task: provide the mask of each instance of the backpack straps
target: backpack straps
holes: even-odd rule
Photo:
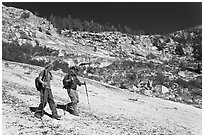
[[[44,81],[46,71],[44,69],[43,71],[43,75],[41,80]]]
[[[53,77],[51,72],[46,70],[43,70],[43,75],[41,80],[44,81],[44,79],[48,74],[49,73],[51,77],[52,80],[52,76]]]

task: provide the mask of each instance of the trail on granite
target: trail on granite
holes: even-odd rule
[[[62,109],[57,109],[62,118],[61,120],[55,120],[46,115],[43,118],[43,122],[39,119],[35,118],[32,111],[30,111],[29,107],[37,107],[39,103],[39,92],[35,90],[34,79],[43,68],[41,67],[6,61],[2,61],[2,134],[5,135],[62,135],[159,135],[163,134],[166,135],[202,135],[202,109],[196,108],[192,106],[160,99],[158,98],[154,98],[141,95],[117,88],[109,85],[84,78],[80,78],[81,81],[86,81],[87,83],[90,105],[91,108],[89,109],[84,85],[79,87],[78,90],[80,100],[78,109],[81,116],[77,117],[72,115],[67,112],[64,113]],[[63,105],[69,101],[66,90],[62,89],[62,79],[65,74],[60,71],[53,71],[54,80],[51,83],[54,96],[55,102]],[[51,114],[48,104],[45,109],[47,113]]]

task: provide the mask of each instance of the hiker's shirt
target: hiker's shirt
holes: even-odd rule
[[[76,90],[77,89],[77,85],[81,86],[82,84],[79,80],[75,74],[74,75],[72,74],[67,74],[65,77],[66,80],[69,81],[67,85],[69,87],[67,88],[68,90],[71,89]]]
[[[78,76],[72,76],[72,80],[73,80],[71,87],[71,89],[76,90],[77,89],[77,85],[81,86],[82,84],[77,77]]]
[[[47,71],[48,70],[43,70],[39,75],[42,79],[43,82],[45,82],[45,84],[44,88],[49,89],[51,89],[50,82],[52,80],[52,76],[51,72]],[[44,79],[43,76],[43,74],[44,75]],[[44,73],[45,73],[46,74],[44,74]]]

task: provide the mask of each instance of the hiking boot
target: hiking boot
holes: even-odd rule
[[[78,116],[80,115],[77,113],[73,113],[73,115]]]
[[[78,111],[71,111],[70,115],[71,114],[77,116],[78,116],[80,115],[76,112]]]
[[[60,118],[62,117],[57,114],[55,114],[51,116],[53,117],[51,118],[54,118],[58,120],[62,119]]]
[[[77,111],[77,104],[74,104],[72,105],[73,109],[72,114],[76,116],[80,116],[79,115]]]
[[[37,118],[41,119],[42,118],[42,114],[38,112],[35,112],[34,116]]]

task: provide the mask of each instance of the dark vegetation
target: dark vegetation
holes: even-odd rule
[[[200,76],[194,79],[191,79],[187,81],[183,79],[178,76],[178,70],[171,68],[172,66],[166,64],[160,65],[156,65],[155,63],[153,68],[153,64],[149,65],[149,63],[135,62],[136,61],[123,60],[125,61],[120,62],[122,61],[115,62],[109,66],[104,68],[89,68],[90,73],[94,75],[90,76],[86,74],[82,77],[86,77],[107,83],[118,87],[122,89],[131,89],[133,85],[137,87],[137,86],[140,82],[144,82],[149,80],[153,82],[152,85],[153,87],[157,85],[163,85],[167,87],[171,93],[176,97],[170,99],[173,101],[177,101],[189,104],[194,104],[199,106],[196,107],[201,107],[198,101],[193,102],[188,100],[202,99],[202,77]],[[168,76],[163,72],[169,72],[173,75],[173,79]],[[156,96],[159,97],[163,97],[161,96]],[[140,93],[141,91],[137,92]],[[179,64],[176,65],[179,66]]]
[[[49,57],[47,58],[53,57],[57,57],[59,53],[60,52],[46,47],[38,46],[33,46],[30,44],[24,44],[20,45],[17,43],[8,43],[2,42],[2,59],[17,62],[24,63],[39,66],[45,67],[45,64],[49,63],[51,60],[48,59],[48,62],[45,60],[40,60],[34,59],[32,58],[37,56],[40,57]],[[67,68],[68,64],[59,60],[56,60],[54,63],[54,69],[55,71],[60,69],[64,72],[67,72]]]
[[[165,36],[157,36],[152,38],[152,41],[153,45],[157,47],[159,51],[165,49],[166,47],[167,49],[166,44],[170,42],[170,38],[171,39],[179,44],[177,46],[175,52],[171,54],[176,54],[181,56],[185,56],[187,55],[184,51],[185,48],[189,48],[187,47],[189,46],[193,48],[193,57],[194,57],[196,61],[202,61],[202,29],[198,26],[196,27],[187,29],[187,30],[178,31],[174,33],[163,35]]]
[[[25,19],[30,17],[30,13],[28,12],[23,12],[20,17],[20,18]]]
[[[93,20],[89,21],[82,21],[78,18],[75,19],[71,17],[71,15],[66,16],[68,17],[63,17],[63,18],[59,16],[56,16],[52,14],[48,17],[47,17],[50,22],[57,28],[59,34],[60,32],[61,34],[61,30],[65,30],[65,29],[69,30],[78,31],[98,32],[111,31],[118,31],[124,33],[136,35],[140,35],[144,34],[144,31],[142,30],[134,30],[127,26],[122,26],[119,24],[115,26],[108,23],[108,22],[104,24],[103,25],[95,22]]]

